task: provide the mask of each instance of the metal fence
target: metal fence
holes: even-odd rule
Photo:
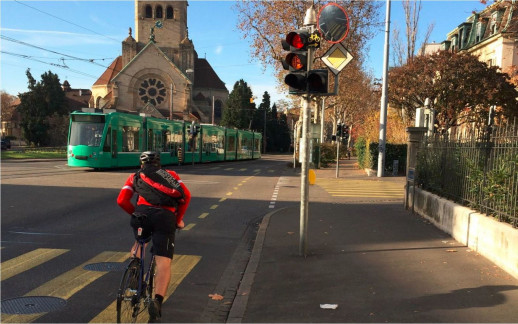
[[[518,125],[516,121],[503,126],[496,126],[458,129],[444,136],[425,137],[419,150],[416,169],[416,182],[421,188],[496,218],[500,221],[509,223],[514,227],[518,227]]]

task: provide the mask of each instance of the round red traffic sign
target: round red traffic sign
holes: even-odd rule
[[[320,32],[322,37],[327,41],[334,44],[339,43],[343,41],[347,35],[349,31],[349,18],[345,10],[341,6],[336,3],[328,3],[320,9],[317,19],[317,27]]]

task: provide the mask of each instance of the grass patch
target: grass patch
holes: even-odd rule
[[[15,159],[67,159],[66,151],[44,151],[34,150],[30,150],[23,151],[5,150],[1,151],[1,155],[0,156],[2,160]]]

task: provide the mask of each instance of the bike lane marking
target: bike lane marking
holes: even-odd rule
[[[198,263],[201,259],[201,256],[191,255],[175,255],[171,265],[171,279],[166,294],[164,297],[164,303],[174,292],[179,285]],[[109,306],[89,322],[91,323],[114,323],[117,321],[116,300],[109,305]],[[146,310],[142,315],[138,317],[139,322],[147,323],[149,320],[149,315]]]
[[[46,296],[59,298],[67,300],[79,291],[108,272],[109,271],[95,271],[85,270],[84,266],[94,263],[107,262],[124,262],[128,257],[128,252],[120,252],[106,251],[99,254],[88,261],[65,273],[47,282],[39,287],[24,295],[24,297],[31,296]],[[2,323],[28,323],[33,322],[48,312],[43,313],[14,315],[6,314],[2,314]]]
[[[68,249],[54,249],[40,248],[19,256],[1,263],[1,281],[5,280],[35,267],[63,254],[69,251]]]

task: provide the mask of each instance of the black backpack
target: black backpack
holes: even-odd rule
[[[177,207],[179,203],[183,202],[184,196],[184,192],[179,182],[170,174],[166,170],[153,166],[146,166],[135,174],[134,181],[134,190],[148,202],[153,205],[160,206],[168,206]]]

